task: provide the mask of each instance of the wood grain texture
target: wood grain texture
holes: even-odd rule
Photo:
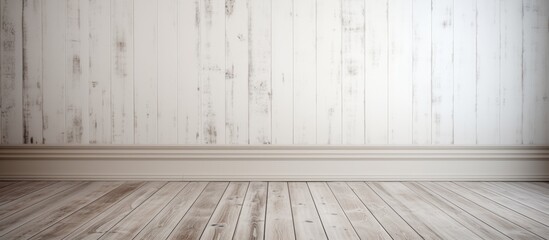
[[[244,199],[250,183],[244,182],[231,182],[228,186],[218,204],[200,238],[205,240],[210,239],[232,239],[242,208]]]
[[[191,1],[178,1],[178,37],[179,41],[178,52],[178,126],[178,143],[183,144],[196,144],[201,143],[202,133],[200,130],[202,121],[201,112],[202,108],[200,94],[201,94],[200,79],[200,57],[201,49],[199,46],[201,37],[200,34],[200,8],[198,0]]]
[[[157,88],[158,92],[157,121],[157,143],[162,144],[177,144],[179,128],[178,123],[178,72],[178,58],[179,44],[178,27],[179,1],[175,0],[169,0],[165,1],[157,1],[158,32],[157,43],[158,64],[157,69]]]
[[[74,0],[66,1],[66,8],[67,14],[66,18],[65,51],[65,135],[65,143],[72,144],[85,144],[89,143],[89,91],[89,87],[90,45],[89,36],[90,31],[89,16],[90,11],[89,6],[89,1]]]
[[[264,239],[265,234],[266,220],[267,194],[268,182],[250,182],[242,207],[238,220],[238,224],[233,235],[233,239],[250,239],[254,240],[259,239]]]
[[[31,239],[49,239],[62,238],[70,233],[81,225],[96,217],[98,215],[118,202],[143,184],[142,182],[135,182],[131,183],[125,183],[116,188],[72,214],[45,229],[32,237]]]
[[[365,116],[365,144],[388,144],[388,44],[388,0],[366,0],[365,3],[365,80],[365,108],[364,112]]]
[[[267,206],[265,224],[265,240],[284,239],[292,240],[296,237],[295,235],[289,191],[287,182],[269,182],[268,187]]]
[[[504,0],[500,2],[500,98],[500,137],[499,142],[502,144],[522,144],[522,114],[517,114],[522,112],[523,83],[522,74],[522,36],[517,32],[522,32],[522,1],[514,0]]]
[[[393,239],[422,239],[422,237],[403,220],[397,212],[392,208],[375,192],[366,184],[362,182],[349,182],[348,184],[359,198],[368,208],[387,232]]]
[[[416,0],[412,2],[412,93],[412,144],[431,144],[431,16],[431,0]]]
[[[544,123],[549,122],[549,96],[549,85],[547,80],[549,75],[548,63],[549,61],[549,32],[549,27],[547,23],[549,16],[549,2],[541,0],[524,0],[523,5],[523,45],[522,59],[523,97],[523,144],[547,144],[549,141],[549,127]]]
[[[392,239],[368,208],[345,182],[330,182],[328,184],[342,209],[343,209],[347,218],[348,218],[357,234],[362,239]]]
[[[271,23],[272,19],[271,14],[272,10],[271,5],[271,0],[257,0],[253,1],[249,1],[248,24],[249,50],[248,48],[248,92],[249,96],[248,100],[249,122],[249,144],[271,144],[271,118],[272,111],[271,102],[272,98],[271,61]]]
[[[21,182],[9,186],[3,189],[2,190],[2,196],[0,196],[0,205],[4,205],[5,204],[13,201],[21,197],[32,193],[52,184],[52,182]]]
[[[297,239],[327,239],[322,223],[316,208],[315,203],[312,197],[307,183],[303,182],[290,182],[288,185],[291,204],[292,213],[294,221],[295,237]]]
[[[509,238],[494,228],[489,225],[478,219],[473,215],[455,205],[434,193],[429,192],[425,187],[417,183],[407,183],[402,183],[409,188],[414,191],[424,199],[443,211],[462,225],[475,233],[480,237],[484,239],[509,239]]]
[[[203,231],[207,225],[221,198],[228,187],[229,183],[225,182],[213,182],[208,184],[204,190],[187,213],[173,230],[167,239],[199,239]]]
[[[342,0],[341,7],[341,45],[341,99],[342,139],[342,144],[363,144],[365,140],[364,122],[365,118],[364,113],[365,109],[364,103],[365,95],[365,6],[364,1],[348,0]]]
[[[272,91],[272,144],[292,144],[294,138],[293,134],[294,100],[294,64],[293,60],[294,40],[294,27],[293,23],[294,17],[294,10],[293,0],[277,0],[271,1],[272,7],[272,41],[271,45],[272,49],[272,67],[271,71]]]
[[[41,47],[42,51],[42,105],[42,113],[43,143],[60,144],[65,143],[65,117],[66,113],[65,104],[66,95],[65,88],[65,59],[66,49],[65,49],[67,17],[67,5],[65,0],[52,0],[50,1],[42,1],[42,43]]]
[[[294,144],[316,144],[316,139],[317,123],[316,118],[317,100],[316,93],[317,89],[316,62],[316,27],[316,9],[317,5],[315,0],[303,0],[301,1],[294,1],[293,38],[294,47],[293,50],[293,59],[294,63],[293,70],[293,82],[294,86],[293,91],[294,106],[293,119],[293,126]]]
[[[481,203],[473,201],[465,196],[453,192],[434,183],[421,183],[432,192],[438,195],[479,219],[492,227],[497,229],[511,239],[540,239],[539,237],[528,231],[524,231],[524,229],[518,226],[501,216],[497,213],[492,212],[488,209],[484,208]]]
[[[500,1],[490,0],[486,1],[477,1],[477,9],[478,13],[477,22],[477,114],[477,142],[480,144],[495,144],[499,143],[500,137],[500,93],[501,89],[500,82],[500,43],[499,39],[500,35]]]
[[[453,91],[454,81],[453,74],[454,70],[453,65],[453,51],[454,37],[453,24],[454,14],[453,1],[449,0],[432,1],[432,20],[431,24],[432,32],[432,63],[431,67],[432,85],[432,113],[431,115],[432,119],[431,123],[432,131],[432,144],[452,144],[454,141],[453,104],[454,106]]]
[[[138,207],[146,200],[166,184],[166,182],[148,182],[143,185],[126,197],[94,218],[73,231],[64,238],[66,239],[98,239],[129,214]]]
[[[0,144],[23,144],[23,80],[23,44],[22,37],[23,1],[17,0],[4,0],[0,2],[0,100]]]
[[[185,182],[170,182],[165,185],[153,195],[140,205],[140,207],[129,214],[101,237],[100,239],[133,239],[164,207],[189,183]]]
[[[4,219],[18,222],[21,224],[15,224],[9,225],[0,232],[3,238],[14,239],[27,239],[63,219],[102,196],[113,189],[119,186],[122,183],[116,182],[92,182],[76,188],[75,191],[69,191],[70,194],[66,195],[62,198],[57,198],[57,201],[46,205],[34,205],[40,207],[41,207],[40,211],[28,212],[28,215],[21,215],[24,217],[17,218],[19,213]],[[62,196],[62,194],[60,194],[55,197]],[[51,198],[47,200],[52,200],[55,198]],[[44,204],[45,201],[40,203]],[[49,206],[46,208],[43,206]],[[30,210],[29,208],[24,210]],[[20,213],[24,213],[22,210]],[[16,226],[18,228],[12,228]]]
[[[123,0],[119,1],[111,1],[111,31],[110,35],[111,55],[111,102],[112,144],[130,144],[134,143],[134,112],[135,108],[134,103],[134,14],[134,4],[133,0]]]
[[[308,185],[319,215],[325,230],[326,234],[329,239],[360,239],[354,229],[349,220],[340,206],[337,200],[326,183],[324,182],[309,182]]]
[[[317,121],[316,140],[316,144],[340,144],[342,140],[342,61],[342,2],[338,1],[317,1],[316,16],[316,54],[317,58],[316,62],[317,66],[316,70],[317,82],[316,97],[317,95],[316,116]]]
[[[133,23],[134,59],[134,91],[133,89],[134,108],[133,112],[134,118],[134,144],[153,144],[157,143],[158,129],[158,60],[158,30],[159,26],[158,19],[158,1],[154,0],[133,0],[133,11],[134,17]]]
[[[201,94],[201,98],[200,102],[201,106],[201,124],[202,126],[200,130],[203,135],[202,143],[209,144],[221,144],[225,143],[225,58],[225,36],[224,32],[225,26],[225,2],[222,0],[207,0],[205,1],[199,1],[199,31],[200,71],[199,75]]]
[[[412,142],[412,76],[413,72],[412,67],[413,56],[412,55],[412,1],[406,0],[389,0],[388,5],[388,101],[388,144],[411,144]]]
[[[87,126],[89,133],[89,144],[108,144],[112,142],[111,97],[111,41],[110,37],[111,31],[111,4],[110,0],[95,0],[89,2],[89,22],[80,24],[88,24],[89,34],[89,96],[89,125]]]
[[[23,3],[22,37],[23,45],[23,142],[26,144],[39,144],[44,143],[42,127],[43,129],[42,113],[43,109],[42,90],[43,79],[42,70],[42,1],[38,0],[25,0]]]
[[[454,70],[453,74],[454,82],[453,89],[454,101],[453,105],[454,109],[454,144],[476,144],[477,140],[477,73],[476,65],[477,47],[477,0],[454,1],[454,33],[459,33],[454,36],[453,50],[454,58],[453,66]]]
[[[205,188],[207,184],[206,182],[192,182],[187,184],[185,188],[178,193],[175,197],[161,212],[157,214],[155,218],[144,227],[134,239],[150,239],[155,238],[164,239],[169,236],[169,235],[177,224],[179,220],[183,217]]]
[[[253,24],[249,22],[252,12],[250,4],[254,6],[262,6],[259,4],[252,4],[256,1],[249,2],[248,0],[236,0],[234,1],[226,1],[225,6],[225,17],[226,21],[225,26],[225,82],[226,80],[225,92],[226,120],[225,118],[226,133],[225,140],[227,144],[247,144],[249,140],[249,116],[248,87],[250,55],[249,52],[251,39],[249,37],[249,33],[258,26],[265,28],[264,24]],[[254,46],[260,57],[264,58],[267,56],[261,56],[261,50],[260,46]],[[266,40],[260,35],[255,39],[255,43],[260,43],[260,40]],[[251,36],[255,36],[258,33],[252,33]]]

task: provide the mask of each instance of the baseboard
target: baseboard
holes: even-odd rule
[[[549,146],[295,146],[221,146],[217,145],[185,146],[152,145],[142,146],[138,145],[38,146],[0,146],[0,180],[160,180],[235,181],[413,181],[549,181]]]

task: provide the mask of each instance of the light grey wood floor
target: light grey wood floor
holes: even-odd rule
[[[549,239],[549,183],[545,182],[0,182],[0,239],[275,239],[287,240],[296,239],[533,239]]]

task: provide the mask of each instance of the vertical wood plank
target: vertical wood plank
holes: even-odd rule
[[[93,144],[109,144],[112,140],[111,96],[111,58],[111,34],[110,30],[111,18],[111,7],[110,0],[95,0],[89,2],[89,37],[89,132],[89,142]]]
[[[276,0],[272,2],[272,52],[272,69],[271,73],[272,89],[272,144],[293,144],[293,120],[294,114],[293,97],[293,86],[294,82],[293,73],[293,36],[294,32],[293,17],[293,0]]]
[[[65,142],[65,43],[67,14],[66,7],[67,5],[65,0],[49,0],[42,2],[42,30],[43,38],[41,49],[42,53],[43,77],[43,143],[57,144],[61,144]]]
[[[500,72],[501,82],[500,95],[501,99],[500,104],[500,137],[499,142],[502,144],[522,144],[522,48],[522,11],[522,1],[518,0],[500,0],[500,34],[501,38],[500,61]]]
[[[477,8],[477,0],[465,0],[461,1],[454,1],[454,32],[459,34],[454,35],[454,76],[454,106],[454,144],[476,144],[477,129],[476,120],[476,100],[477,96],[476,79],[476,51],[477,43],[476,38],[477,30],[476,26]]]
[[[388,144],[412,144],[412,39],[412,1],[406,0],[389,0],[388,3],[388,111]]]
[[[453,144],[453,138],[454,128],[453,119],[453,107],[454,103],[453,94],[453,40],[454,36],[453,21],[453,0],[438,0],[432,2],[432,70],[432,144]]]
[[[295,235],[289,191],[287,182],[269,182],[268,189],[267,204],[265,226],[265,240],[271,240],[282,239],[293,240],[295,239]]]
[[[201,107],[201,122],[202,126],[201,131],[203,135],[203,143],[210,144],[223,144],[225,140],[225,78],[224,74],[225,70],[225,36],[224,32],[225,26],[225,4],[223,0],[207,0],[203,1],[199,1],[199,23],[200,39],[199,44],[200,50],[200,71]]]
[[[342,66],[341,70],[342,92],[342,144],[363,144],[365,139],[364,132],[364,112],[365,108],[364,104],[365,62],[365,41],[365,6],[363,0],[342,0],[342,14],[341,19],[342,27],[341,31],[342,45]]]
[[[316,47],[317,65],[316,71],[317,79],[317,102],[316,117],[317,121],[316,140],[316,144],[340,144],[342,140],[342,74],[341,69],[342,65],[342,6],[341,1],[321,1],[317,1],[316,30]]]
[[[500,40],[500,0],[483,0],[477,2],[477,9],[478,13],[477,22],[477,107],[478,111],[477,116],[477,144],[498,144],[500,137]]]
[[[23,89],[23,42],[22,35],[23,1],[17,0],[2,0],[0,3],[0,113],[0,144],[19,144],[23,143],[23,95],[22,97]]]
[[[178,80],[178,53],[179,49],[178,28],[178,0],[164,0],[162,1],[157,1],[158,7],[157,15],[158,19],[158,37],[157,41],[158,51],[158,81],[157,85],[158,89],[157,128],[157,142],[160,144],[174,144],[178,143]]]
[[[227,144],[248,144],[248,111],[248,70],[249,58],[248,53],[249,39],[248,35],[250,23],[248,23],[249,15],[249,7],[248,0],[226,0],[225,15],[226,20],[225,33],[226,40],[225,55],[226,67],[225,72],[226,90],[225,88],[226,124],[226,138],[225,140]]]
[[[415,0],[412,4],[412,94],[412,127],[413,134],[412,144],[431,144],[431,0]]]
[[[23,39],[23,141],[27,144],[36,144],[44,142],[43,138],[42,129],[43,124],[42,119],[42,38],[42,1],[38,0],[23,0],[23,21],[22,25]]]
[[[271,92],[272,94],[271,82],[271,0],[250,0],[249,3],[248,21],[249,49],[248,77],[249,85],[249,144],[271,144]]]
[[[112,120],[112,143],[117,144],[130,144],[134,143],[134,40],[134,33],[133,0],[111,0],[111,88]]]
[[[158,16],[158,1],[154,0],[134,0],[134,24],[133,28],[134,34],[134,42],[135,46],[134,51],[134,123],[134,143],[139,144],[153,144],[157,142],[157,124],[158,90],[157,86],[158,82]]]
[[[88,133],[89,121],[89,112],[88,108],[89,104],[88,98],[89,94],[89,60],[90,62],[89,51],[89,1],[77,0],[66,0],[67,16],[67,22],[65,44],[66,51],[65,56],[65,84],[66,88],[65,109],[65,125],[66,137],[65,142],[71,144],[85,144],[89,143]]]
[[[240,214],[235,232],[231,239],[251,239],[260,240],[264,238],[265,234],[266,205],[267,197],[267,189],[268,187],[267,182],[251,182],[247,191]]]
[[[548,22],[549,14],[549,2],[542,0],[523,0],[523,62],[522,66],[523,88],[523,144],[545,144],[549,143],[549,126],[545,123],[549,122],[549,85],[548,81],[549,75],[549,44]]]
[[[387,0],[365,0],[365,113],[365,144],[387,144],[387,140],[388,95],[387,91],[388,89],[388,37],[387,39],[388,31],[388,4]]]
[[[293,24],[294,32],[294,48],[293,52],[294,62],[294,136],[294,144],[312,144],[316,143],[316,133],[317,125],[316,113],[317,99],[316,92],[317,88],[316,75],[316,0],[300,0],[294,2],[294,20]]]
[[[179,41],[178,51],[178,143],[187,144],[195,144],[199,143],[202,136],[200,129],[201,123],[201,115],[200,82],[199,78],[200,74],[200,29],[200,10],[199,5],[200,1],[196,0],[190,1],[178,1],[178,43]]]

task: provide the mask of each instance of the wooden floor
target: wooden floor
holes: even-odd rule
[[[0,182],[0,239],[275,239],[455,239],[549,239],[549,183],[542,182],[192,182]]]

